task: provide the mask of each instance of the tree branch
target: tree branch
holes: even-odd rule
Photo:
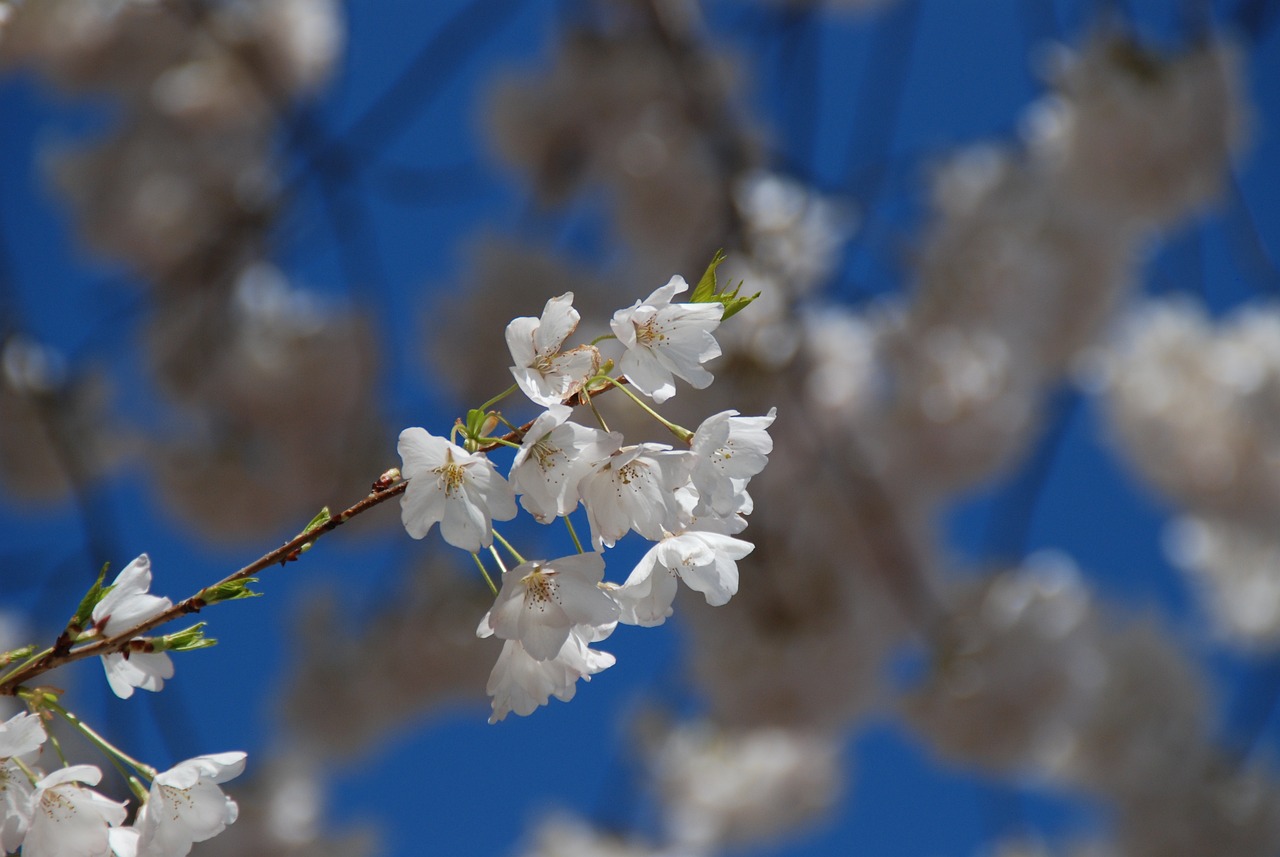
[[[299,559],[304,548],[347,521],[404,492],[408,483],[401,481],[388,487],[375,490],[361,500],[317,527],[299,534],[279,547],[224,578],[152,617],[110,637],[97,640],[68,650],[55,646],[36,659],[18,668],[0,680],[0,696],[15,696],[21,685],[48,671],[68,663],[95,656],[117,653],[129,647],[131,641],[161,625],[186,615],[198,612],[208,605],[204,594],[212,589],[249,578],[275,564],[283,565]]]

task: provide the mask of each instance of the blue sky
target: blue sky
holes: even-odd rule
[[[1021,112],[1043,89],[1032,62],[1044,39],[1076,42],[1102,14],[1122,14],[1153,45],[1185,44],[1198,6],[1244,41],[1256,119],[1253,140],[1222,208],[1165,237],[1146,266],[1146,289],[1199,295],[1215,313],[1277,293],[1277,272],[1257,260],[1280,253],[1280,147],[1272,128],[1280,112],[1280,36],[1267,3],[1039,2],[1028,0],[904,0],[871,17],[722,0],[708,4],[708,37],[743,64],[745,111],[765,130],[776,165],[863,209],[865,226],[852,240],[830,291],[850,302],[903,287],[905,247],[919,221],[928,164],[960,145],[1013,138]],[[383,415],[389,425],[446,424],[461,405],[432,385],[423,368],[420,315],[436,288],[463,277],[468,243],[484,233],[553,240],[567,249],[591,245],[590,210],[531,218],[528,190],[494,159],[483,135],[480,108],[495,72],[546,65],[559,23],[573,4],[506,0],[399,1],[347,6],[349,45],[330,87],[304,109],[309,120],[360,154],[335,191],[314,179],[315,149],[295,139],[281,154],[300,192],[282,222],[278,261],[292,276],[324,295],[373,301],[381,333]],[[681,628],[673,623],[654,631],[620,630],[609,642],[620,663],[564,703],[490,727],[480,706],[458,707],[393,737],[369,760],[334,773],[332,824],[375,823],[390,854],[510,854],[531,823],[561,805],[615,827],[652,827],[654,815],[617,725],[644,699],[696,708],[679,676]],[[1100,592],[1136,612],[1153,610],[1173,616],[1223,692],[1224,735],[1245,734],[1260,720],[1274,733],[1262,685],[1278,668],[1273,660],[1232,656],[1211,645],[1184,583],[1158,548],[1169,508],[1132,478],[1109,450],[1093,405],[1068,391],[1061,396],[1044,446],[1022,471],[976,492],[948,514],[949,547],[971,563],[1051,546],[1070,550]],[[272,689],[288,666],[290,606],[314,586],[341,586],[353,625],[398,591],[395,568],[437,544],[412,542],[394,527],[361,523],[333,537],[302,563],[264,578],[265,597],[208,614],[219,648],[184,657],[166,694],[123,704],[108,698],[87,665],[74,673],[77,706],[128,745],[178,757],[242,747],[260,759],[282,740],[271,709]],[[103,365],[143,415],[153,406],[136,355],[121,346],[140,331],[146,304],[126,272],[85,252],[38,166],[45,145],[91,134],[110,122],[110,109],[55,93],[28,73],[0,78],[0,308],[5,320],[83,364]],[[766,854],[969,855],[983,843],[1028,824],[1050,835],[1086,832],[1100,820],[1096,808],[1078,797],[985,778],[941,764],[887,716],[864,725],[847,746],[851,787],[838,811],[818,828]],[[100,558],[85,556],[87,543],[110,546],[115,568],[147,550],[164,593],[179,597],[275,545],[209,543],[174,520],[142,474],[125,470],[93,484],[86,506],[30,504],[0,490],[0,600],[32,615],[46,630],[66,614]],[[353,200],[365,227],[352,257],[325,207]],[[405,167],[436,178],[418,197],[393,192]],[[1031,498],[1036,502],[1026,532],[1001,532],[997,523]],[[394,465],[394,433],[385,456]]]

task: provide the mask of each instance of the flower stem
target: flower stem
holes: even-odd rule
[[[33,770],[18,757],[11,757],[10,761],[17,765],[22,772],[27,776],[32,785],[35,785],[40,779]]]
[[[585,552],[573,525],[569,515],[565,515],[563,519],[573,542],[579,554],[583,554]]]
[[[594,396],[588,399],[588,405],[604,431],[609,432],[610,430],[603,416],[599,411],[595,403]]]
[[[523,564],[526,560],[510,543],[495,530],[494,536],[519,564]]]
[[[153,767],[135,759],[112,744],[85,723],[76,715],[48,697],[41,700],[40,705],[55,712],[108,756],[127,780],[131,776],[120,766],[119,761],[126,763],[149,780],[154,780],[157,770]]]
[[[611,339],[617,339],[616,335],[612,333],[606,333],[597,337],[591,341],[590,345],[594,346],[604,341]]]
[[[479,407],[477,410],[486,411],[491,407],[514,392],[518,389],[518,385],[514,384]]]
[[[53,747],[63,766],[65,767],[69,766],[68,760],[61,746],[59,739],[53,733],[47,733],[47,737],[49,742]]]
[[[493,580],[484,566],[478,554],[471,554],[477,565],[484,579],[492,593],[496,597],[498,593],[498,589]]]
[[[614,387],[621,390],[629,397],[643,410],[664,426],[683,442],[689,442],[694,433],[683,427],[669,421],[664,418],[634,393],[624,385],[618,383],[616,379],[609,378]]]

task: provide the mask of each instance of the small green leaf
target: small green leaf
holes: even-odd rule
[[[716,295],[717,285],[717,277],[716,270],[727,258],[722,248],[718,249],[709,265],[700,279],[690,298],[690,303],[718,302]]]
[[[204,635],[203,629],[207,623],[200,622],[184,630],[151,639],[156,651],[188,651],[215,646],[217,641]]]
[[[87,627],[93,610],[102,599],[113,587],[109,586],[104,588],[102,584],[109,567],[109,563],[103,565],[95,582],[90,588],[82,599],[74,615],[68,624],[68,628],[78,631]]]
[[[723,307],[722,321],[726,320],[742,310],[760,296],[759,292],[748,297],[738,297],[742,284],[741,280],[733,290],[718,291],[717,269],[727,258],[722,250],[717,250],[711,262],[690,297],[690,303],[721,303]]]
[[[733,292],[720,296],[720,299],[724,307],[724,311],[722,315],[722,321],[726,320],[746,307],[760,297],[761,291],[747,297],[738,297],[738,292],[742,284],[741,281]]]
[[[301,533],[307,534],[328,523],[331,519],[331,514],[329,509],[326,505],[320,511],[308,524]]]
[[[248,589],[248,585],[257,582],[257,578],[250,577],[215,585],[202,590],[199,597],[207,604],[214,604],[219,602],[260,596],[262,594]]]

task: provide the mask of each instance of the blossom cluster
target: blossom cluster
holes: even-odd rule
[[[411,536],[422,539],[438,524],[445,542],[476,555],[489,549],[502,571],[495,602],[479,623],[478,636],[501,638],[505,644],[488,682],[495,723],[512,711],[525,716],[554,697],[568,701],[578,682],[615,664],[613,656],[590,647],[610,635],[618,623],[655,627],[671,615],[679,580],[718,607],[738,591],[738,563],[754,546],[739,537],[753,506],[747,483],[764,468],[773,444],[767,432],[775,413],[749,418],[729,409],[706,418],[694,432],[666,421],[631,390],[661,404],[676,394],[676,377],[701,390],[714,380],[704,364],[721,353],[713,333],[731,309],[745,304],[735,294],[714,294],[714,264],[690,303],[672,302],[689,287],[680,276],[612,316],[608,335],[624,347],[616,362],[606,360],[595,343],[565,348],[580,319],[571,291],[548,301],[541,316],[516,318],[505,329],[516,387],[544,410],[505,440],[486,439],[465,427],[463,446],[417,427],[404,430],[398,442],[407,486],[402,499],[402,521]],[[654,442],[626,443],[621,433],[609,430],[593,406],[599,428],[573,421],[574,404],[591,405],[592,396],[617,387],[688,445],[686,450]],[[518,505],[544,525],[563,517],[579,551],[559,558],[527,560],[495,534],[493,523],[515,518]],[[604,552],[632,531],[654,543],[622,583],[606,582]],[[485,451],[504,444],[517,449],[505,479]],[[589,546],[580,543],[569,517],[582,505],[590,528]],[[493,544],[496,536],[518,563],[506,568]],[[500,414],[474,411],[476,427],[495,423]]]
[[[19,850],[26,857],[182,857],[190,852],[193,844],[215,836],[237,819],[238,807],[218,786],[243,772],[246,754],[235,752],[199,756],[152,775],[149,789],[131,824],[124,824],[129,812],[127,803],[112,800],[94,789],[102,779],[102,771],[92,764],[67,765],[45,774],[36,764],[48,737],[41,715],[23,712],[0,724],[0,849],[9,854]]]

